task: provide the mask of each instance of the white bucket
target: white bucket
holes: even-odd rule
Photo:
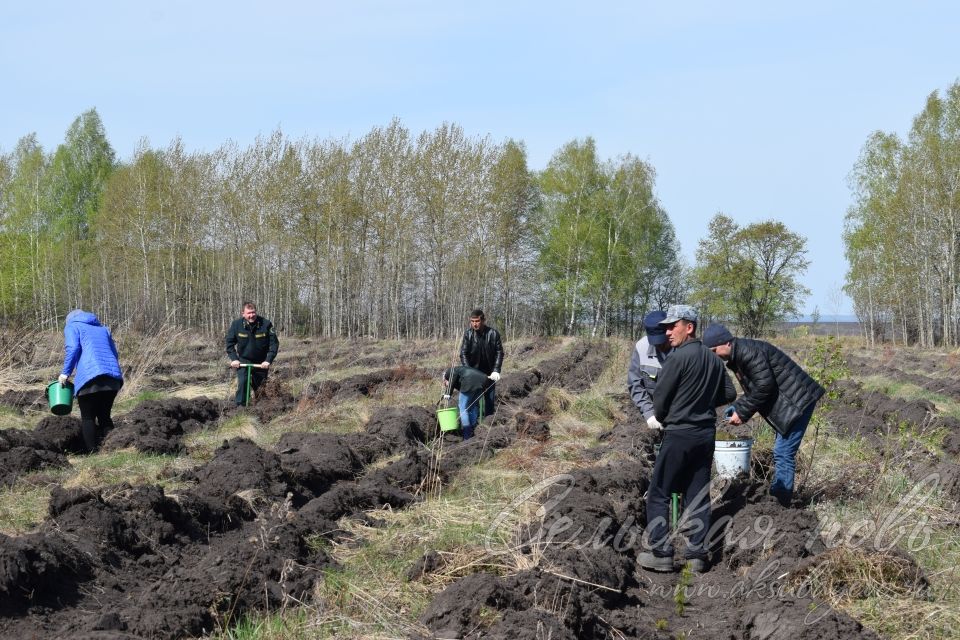
[[[721,441],[715,441],[714,460],[718,478],[733,478],[742,473],[749,475],[750,467],[751,450],[753,442],[753,438],[746,438],[737,440]]]

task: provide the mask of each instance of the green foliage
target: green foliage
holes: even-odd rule
[[[654,169],[630,154],[614,162],[600,163],[593,138],[571,141],[555,154],[540,178],[544,206],[540,222],[540,261],[551,292],[555,310],[565,333],[575,333],[586,318],[594,334],[606,332],[615,319],[644,312],[652,302],[658,286],[657,277],[666,274],[677,262],[678,248],[671,223],[654,196]]]
[[[820,402],[820,409],[824,410],[840,397],[841,393],[839,382],[850,377],[850,371],[844,356],[841,341],[832,335],[830,336],[816,338],[813,352],[806,360],[805,369],[826,391],[824,400]]]
[[[78,116],[67,131],[64,143],[59,146],[53,156],[50,166],[50,190],[52,219],[53,227],[59,237],[73,237],[85,239],[89,236],[90,220],[99,209],[102,195],[107,181],[114,168],[115,160],[114,152],[106,138],[104,127],[96,110],[92,109]]]
[[[313,636],[308,632],[310,621],[305,609],[297,608],[270,615],[251,614],[243,616],[234,626],[224,630],[219,634],[211,636],[220,640],[292,640],[305,639]]]
[[[798,314],[802,300],[810,293],[799,281],[810,261],[806,260],[806,239],[792,232],[782,223],[770,220],[740,228],[729,216],[718,214],[710,221],[707,237],[700,240],[695,271],[693,300],[705,320],[734,321],[745,337],[758,337],[766,335],[776,323]]]
[[[692,582],[693,573],[687,564],[684,564],[679,574],[679,581],[674,590],[674,600],[676,615],[683,617],[687,603],[687,591]]]
[[[6,163],[5,176],[0,189],[0,209],[2,224],[0,228],[0,248],[5,258],[0,263],[0,308],[7,319],[27,317],[36,307],[38,302],[37,279],[35,268],[44,246],[42,235],[47,215],[49,197],[46,182],[46,172],[49,162],[37,140],[34,133],[21,139]]]
[[[844,290],[849,295],[871,341],[888,337],[930,346],[940,342],[950,345],[960,344],[960,321],[958,301],[960,254],[960,188],[955,177],[960,169],[960,80],[949,87],[942,98],[936,91],[928,96],[923,111],[916,116],[906,142],[894,134],[875,132],[867,140],[850,177],[855,199],[846,216],[844,239],[849,267]]]

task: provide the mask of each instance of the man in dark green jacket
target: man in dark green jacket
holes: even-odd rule
[[[643,568],[655,571],[674,571],[673,549],[669,526],[669,504],[671,493],[683,494],[683,514],[681,522],[687,531],[687,545],[684,557],[693,572],[705,571],[707,556],[706,539],[710,524],[710,477],[716,434],[716,407],[731,402],[736,396],[735,389],[721,362],[695,338],[697,318],[696,310],[686,305],[673,305],[668,309],[666,318],[659,323],[666,327],[666,334],[673,351],[664,362],[653,395],[653,402],[656,420],[663,425],[664,435],[651,477],[646,502],[646,539],[650,550],[639,553],[638,562]]]
[[[251,380],[251,393],[261,386],[267,378],[268,370],[279,350],[279,342],[272,324],[269,320],[258,315],[256,305],[252,302],[244,302],[241,317],[233,321],[228,330],[225,339],[226,353],[231,361],[230,365],[237,370],[238,385],[235,400],[236,406],[243,406],[249,403],[247,384],[248,368],[240,365],[245,364],[257,365],[250,370]]]
[[[797,453],[817,402],[824,393],[824,389],[795,362],[776,347],[764,341],[734,337],[723,325],[715,324],[708,327],[704,333],[704,344],[720,357],[737,377],[744,392],[733,405],[733,411],[729,418],[730,424],[737,425],[746,422],[757,412],[777,431],[773,450],[775,469],[769,492],[784,506],[789,506],[792,501]]]

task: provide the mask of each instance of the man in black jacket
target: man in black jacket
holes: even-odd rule
[[[736,376],[744,392],[733,405],[733,412],[729,419],[731,424],[738,425],[747,421],[757,412],[776,430],[774,453],[775,472],[769,491],[785,506],[790,506],[793,494],[796,462],[795,458],[817,402],[824,393],[824,389],[795,362],[775,346],[763,341],[735,337],[722,325],[716,324],[706,328],[703,343],[726,362],[728,367]]]
[[[238,385],[235,400],[237,407],[250,403],[247,394],[247,383],[248,367],[241,367],[241,364],[252,364],[257,365],[250,371],[251,379],[251,392],[260,387],[267,378],[268,369],[278,353],[279,343],[276,333],[270,321],[258,315],[256,305],[251,302],[244,302],[241,317],[233,321],[228,329],[225,340],[226,352],[231,361],[230,365],[237,370]]]
[[[470,313],[470,325],[466,330],[461,341],[460,358],[461,365],[472,367],[481,371],[485,374],[495,383],[499,380],[504,354],[500,335],[497,330],[486,325],[484,312],[479,307]],[[493,415],[495,410],[495,384],[488,387],[483,397],[481,409],[483,416]]]
[[[687,548],[684,556],[691,571],[703,572],[707,557],[706,538],[710,524],[710,477],[716,434],[716,407],[731,402],[736,396],[735,388],[721,361],[716,358],[695,338],[697,314],[693,308],[685,305],[672,305],[667,312],[667,317],[660,323],[666,326],[666,334],[673,351],[663,364],[653,395],[655,418],[663,425],[664,437],[652,473],[646,501],[646,537],[650,550],[639,553],[638,562],[643,568],[658,571],[674,571],[673,550],[668,521],[670,493],[682,493],[684,501],[681,523],[687,531]]]

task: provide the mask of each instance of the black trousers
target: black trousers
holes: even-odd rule
[[[118,391],[102,391],[93,393],[83,394],[76,397],[81,415],[81,429],[84,442],[88,452],[95,452],[105,435],[114,428],[111,416],[112,407]]]
[[[694,427],[687,429],[665,431],[659,454],[656,460],[647,497],[646,507],[648,544],[653,554],[661,557],[674,555],[670,527],[670,509],[671,493],[683,493],[682,516],[678,517],[678,529],[686,531],[687,543],[685,559],[706,559],[707,551],[704,543],[709,529],[711,516],[710,501],[710,477],[715,445],[715,428]]]
[[[237,378],[238,384],[234,403],[238,406],[244,406],[253,402],[253,393],[266,381],[268,373],[267,369],[251,368],[251,385],[249,402],[247,402],[247,383],[248,367],[241,367],[237,369]]]

